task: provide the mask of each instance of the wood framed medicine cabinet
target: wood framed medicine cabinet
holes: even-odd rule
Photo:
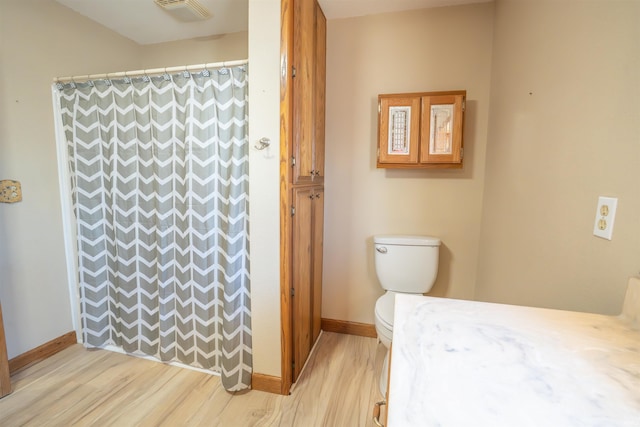
[[[463,168],[463,135],[464,115],[466,104],[466,90],[412,93],[402,94],[382,94],[378,96],[378,145],[377,168]]]

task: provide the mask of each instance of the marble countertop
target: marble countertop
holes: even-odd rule
[[[626,316],[612,316],[399,294],[396,298],[387,426],[391,427],[430,426],[518,427],[539,426],[619,426],[640,427],[640,327],[633,312]]]

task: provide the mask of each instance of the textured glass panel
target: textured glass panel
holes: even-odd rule
[[[410,151],[410,139],[411,107],[405,106],[400,107],[389,107],[389,117],[388,154],[393,155],[407,155]]]

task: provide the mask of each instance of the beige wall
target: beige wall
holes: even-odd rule
[[[279,188],[279,129],[280,77],[279,55],[280,49],[280,0],[249,0],[249,95],[250,103],[249,138],[251,146],[250,159],[250,231],[252,322],[254,372],[280,377],[281,369],[280,285],[279,219],[280,211]],[[261,137],[268,137],[272,144],[267,150],[259,151],[252,148]]]
[[[22,183],[23,201],[15,204],[0,204],[0,300],[3,306],[8,352],[10,358],[34,348],[73,329],[65,261],[51,94],[52,77],[73,74],[84,74],[132,68],[137,64],[138,45],[115,34],[53,1],[23,0],[1,0],[0,5],[0,118],[0,179],[15,179]]]
[[[372,236],[378,234],[425,234],[442,238],[441,259],[437,281],[430,295],[473,298],[484,180],[493,20],[493,3],[422,10],[328,21],[325,222],[323,298],[323,317],[359,322],[374,323],[374,302],[383,292],[376,278],[373,262]],[[434,171],[376,169],[377,95],[383,93],[448,90],[467,89],[467,108],[465,128],[465,165],[463,170]]]
[[[143,68],[147,69],[174,66],[188,65],[235,60],[248,59],[248,32],[238,32],[211,37],[163,43],[145,45],[141,46],[141,53],[140,58]]]
[[[640,1],[502,1],[496,3],[492,90],[483,215],[476,298],[500,302],[604,313],[620,312],[627,278],[639,274],[640,259]],[[619,197],[618,208],[612,242],[592,236],[598,195]]]

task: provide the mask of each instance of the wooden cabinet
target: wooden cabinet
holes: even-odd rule
[[[291,252],[290,256],[291,274],[291,301],[292,355],[293,360],[292,381],[296,380],[320,332],[321,316],[323,215],[324,193],[322,185],[324,177],[325,121],[326,19],[316,0],[293,0],[292,98],[292,140],[289,149],[291,165],[288,186],[291,192]]]
[[[293,170],[293,184],[322,183],[324,178],[325,113],[326,39],[326,19],[319,5],[313,0],[299,0],[294,2],[293,76],[293,133],[294,143],[292,148],[291,159]]]
[[[282,340],[282,394],[288,394],[291,384],[296,381],[320,332],[321,325],[322,270],[323,214],[324,197],[323,184],[324,180],[325,118],[326,20],[317,0],[282,0],[281,87],[280,121],[281,125],[280,190],[281,212],[280,220]]]
[[[391,94],[379,95],[378,146],[378,158],[377,167],[382,168],[461,168],[463,164],[463,128],[466,103],[466,91],[452,91],[448,92],[431,92],[404,94]]]
[[[0,303],[0,398],[5,396],[11,393],[11,388],[10,375],[6,345],[6,341],[5,337],[3,321],[2,316],[2,308]]]
[[[297,378],[320,332],[320,317],[322,290],[323,223],[324,203],[324,192],[322,187],[302,187],[293,190],[293,206],[291,214],[293,219],[292,236],[292,280],[291,297],[293,310],[292,327],[294,342],[293,378]]]

